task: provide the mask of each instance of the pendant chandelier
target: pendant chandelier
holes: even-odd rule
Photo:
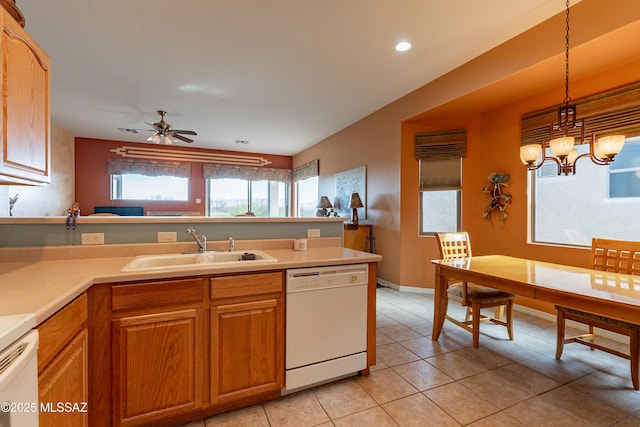
[[[595,141],[595,134],[585,137],[585,121],[576,119],[576,104],[572,104],[569,95],[569,15],[570,1],[566,0],[566,33],[565,56],[565,95],[564,102],[558,108],[557,122],[550,124],[550,138],[539,144],[530,144],[520,147],[520,156],[521,160],[528,170],[535,170],[539,168],[547,161],[552,161],[556,163],[558,168],[558,175],[576,174],[576,161],[582,158],[589,157],[594,164],[601,165],[609,165],[624,146],[625,135],[610,135],[602,137]],[[574,145],[589,144],[589,152],[579,155]],[[553,156],[546,155],[549,148]],[[579,140],[575,140],[577,133]]]

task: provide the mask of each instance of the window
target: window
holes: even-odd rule
[[[273,181],[254,181],[230,178],[207,178],[208,215],[215,217],[224,217],[240,215],[250,212],[257,216],[264,217],[287,217],[289,210],[289,185],[283,182]]]
[[[318,177],[314,176],[297,182],[296,189],[297,194],[296,198],[297,202],[297,217],[316,217],[316,208],[319,199],[318,192]]]
[[[609,168],[610,182],[609,196],[612,198],[619,198],[640,197],[640,138],[628,139],[623,149]]]
[[[189,178],[184,177],[166,176],[149,176],[145,175],[124,173],[124,174],[111,174],[111,200],[151,200],[174,201],[188,201],[189,197]]]
[[[420,235],[432,235],[436,232],[443,232],[460,231],[461,217],[461,158],[455,158],[444,160],[420,160],[420,189],[421,193],[420,202]]]
[[[628,138],[623,149],[610,166],[599,166],[586,159],[582,159],[577,162],[576,175],[558,176],[555,166],[547,172],[542,168],[532,173],[532,237],[534,242],[569,245],[590,246],[593,237],[627,240],[640,240],[640,221],[637,221],[637,212],[640,212],[640,138]],[[579,153],[588,152],[588,145],[578,146]]]

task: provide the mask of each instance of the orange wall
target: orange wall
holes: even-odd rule
[[[522,113],[556,105],[564,98],[564,16],[563,12],[379,110],[294,157],[294,167],[316,158],[320,159],[320,180],[321,194],[333,195],[334,173],[367,164],[367,196],[379,252],[383,257],[379,270],[379,278],[392,284],[415,287],[433,287],[433,269],[429,260],[437,257],[434,238],[419,236],[418,162],[413,158],[413,136],[420,131],[466,127],[468,132],[468,154],[463,163],[462,226],[472,234],[474,254],[501,253],[578,265],[587,265],[587,250],[527,244],[527,174],[519,159],[520,117]],[[600,0],[583,0],[571,8],[571,97],[577,98],[640,79],[640,44],[633,42],[640,38],[640,3],[636,0],[609,0],[605,10]],[[481,217],[489,199],[481,190],[493,170],[511,173],[510,188],[514,202],[508,207],[509,218],[503,223],[495,217],[492,223]]]
[[[107,158],[117,156],[109,150],[119,147],[126,146],[149,147],[149,144],[138,144],[134,143],[83,138],[75,138],[75,197],[80,206],[83,216],[94,212],[94,206],[144,206],[144,212],[151,211],[183,211],[205,213],[205,193],[206,187],[203,172],[202,162],[191,162],[192,172],[189,200],[185,202],[139,201],[128,201],[110,200],[110,179],[107,169]],[[264,157],[272,162],[268,167],[291,169],[292,158],[288,156],[283,156],[256,154]],[[218,153],[248,155],[245,153],[216,150],[163,146],[163,148],[171,150]],[[200,204],[195,203],[196,198],[202,199]]]

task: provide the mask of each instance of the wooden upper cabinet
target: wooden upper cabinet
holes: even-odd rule
[[[50,118],[49,103],[50,61],[47,55],[9,14],[5,9],[0,8],[3,29],[0,41],[2,52],[2,66],[0,70],[0,86],[2,96],[0,130],[2,149],[0,156],[0,184],[16,184],[45,185],[50,182]]]

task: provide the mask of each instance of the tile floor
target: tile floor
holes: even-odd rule
[[[438,343],[431,340],[433,296],[377,288],[377,363],[369,376],[350,378],[294,394],[283,398],[190,423],[183,427],[236,426],[376,426],[619,426],[640,426],[640,394],[631,387],[628,361],[575,344],[566,346],[561,361],[555,359],[555,323],[515,311],[514,341],[509,341],[504,327],[483,323],[479,350],[471,347],[471,334],[447,322]],[[449,313],[463,317],[463,312],[458,303],[451,302]]]

